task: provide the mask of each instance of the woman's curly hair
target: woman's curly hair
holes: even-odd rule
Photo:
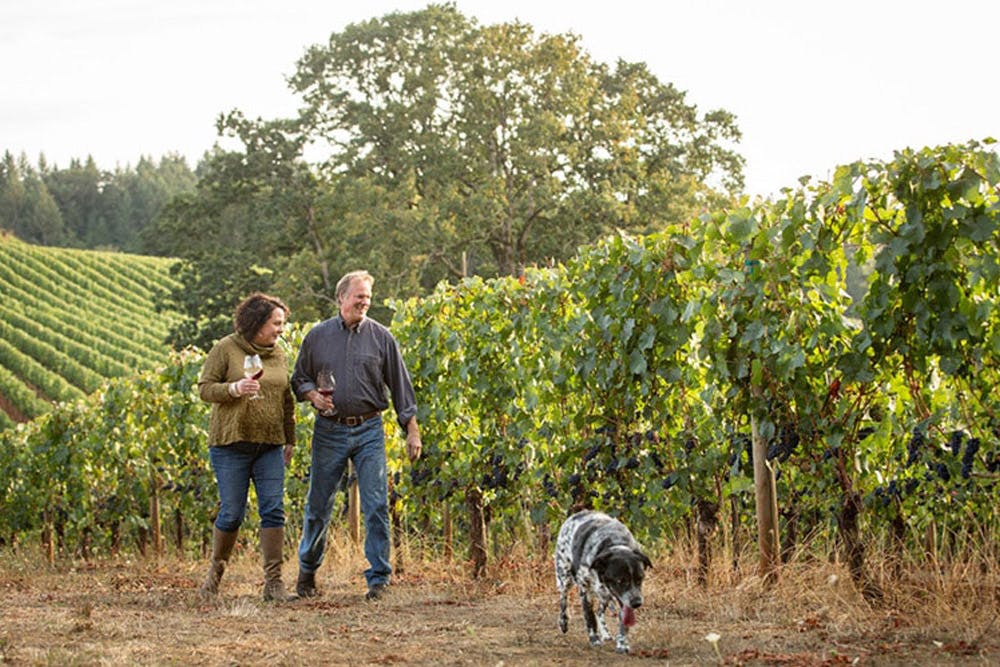
[[[281,299],[256,291],[244,299],[236,308],[234,316],[234,329],[247,341],[252,341],[263,326],[270,318],[276,308],[282,309],[287,315],[291,312]]]

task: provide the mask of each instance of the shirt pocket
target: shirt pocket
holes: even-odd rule
[[[382,383],[381,360],[377,355],[367,354],[358,354],[356,361],[356,375],[358,380],[363,386],[380,388]]]

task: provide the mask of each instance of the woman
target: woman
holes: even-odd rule
[[[263,599],[287,601],[281,573],[285,521],[283,503],[285,466],[290,462],[295,441],[294,401],[290,388],[286,356],[276,344],[284,329],[289,310],[280,299],[261,293],[253,293],[237,306],[234,317],[235,332],[216,342],[206,358],[199,381],[200,397],[212,405],[209,427],[210,460],[218,485],[220,505],[213,529],[212,559],[207,577],[200,590],[203,599],[214,598],[245,514],[250,480],[254,481],[260,519],[260,546],[263,558],[264,582]],[[255,380],[255,371],[244,372],[246,357],[257,354],[263,362],[263,374]]]

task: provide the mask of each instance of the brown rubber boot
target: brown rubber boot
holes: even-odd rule
[[[279,526],[274,528],[261,528],[260,533],[260,542],[263,559],[264,579],[263,600],[268,601],[276,601],[283,602],[296,600],[297,596],[287,594],[282,581],[281,574],[283,555],[284,528]]]
[[[320,594],[316,587],[315,578],[315,573],[305,573],[300,570],[298,576],[296,586],[296,593],[300,598],[315,597],[319,596]]]
[[[214,599],[218,594],[218,587],[235,544],[239,531],[223,532],[213,525],[213,540],[212,557],[209,570],[205,580],[199,590],[200,596],[206,600]]]

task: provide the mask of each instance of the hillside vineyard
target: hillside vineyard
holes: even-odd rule
[[[119,253],[36,246],[6,234],[0,237],[0,291],[5,297],[0,304],[0,429],[48,413],[55,402],[77,400],[99,388],[106,379],[127,376],[141,370],[154,368],[168,360],[170,350],[164,341],[171,324],[178,318],[174,312],[157,312],[157,304],[177,282],[168,271],[173,260]]]

